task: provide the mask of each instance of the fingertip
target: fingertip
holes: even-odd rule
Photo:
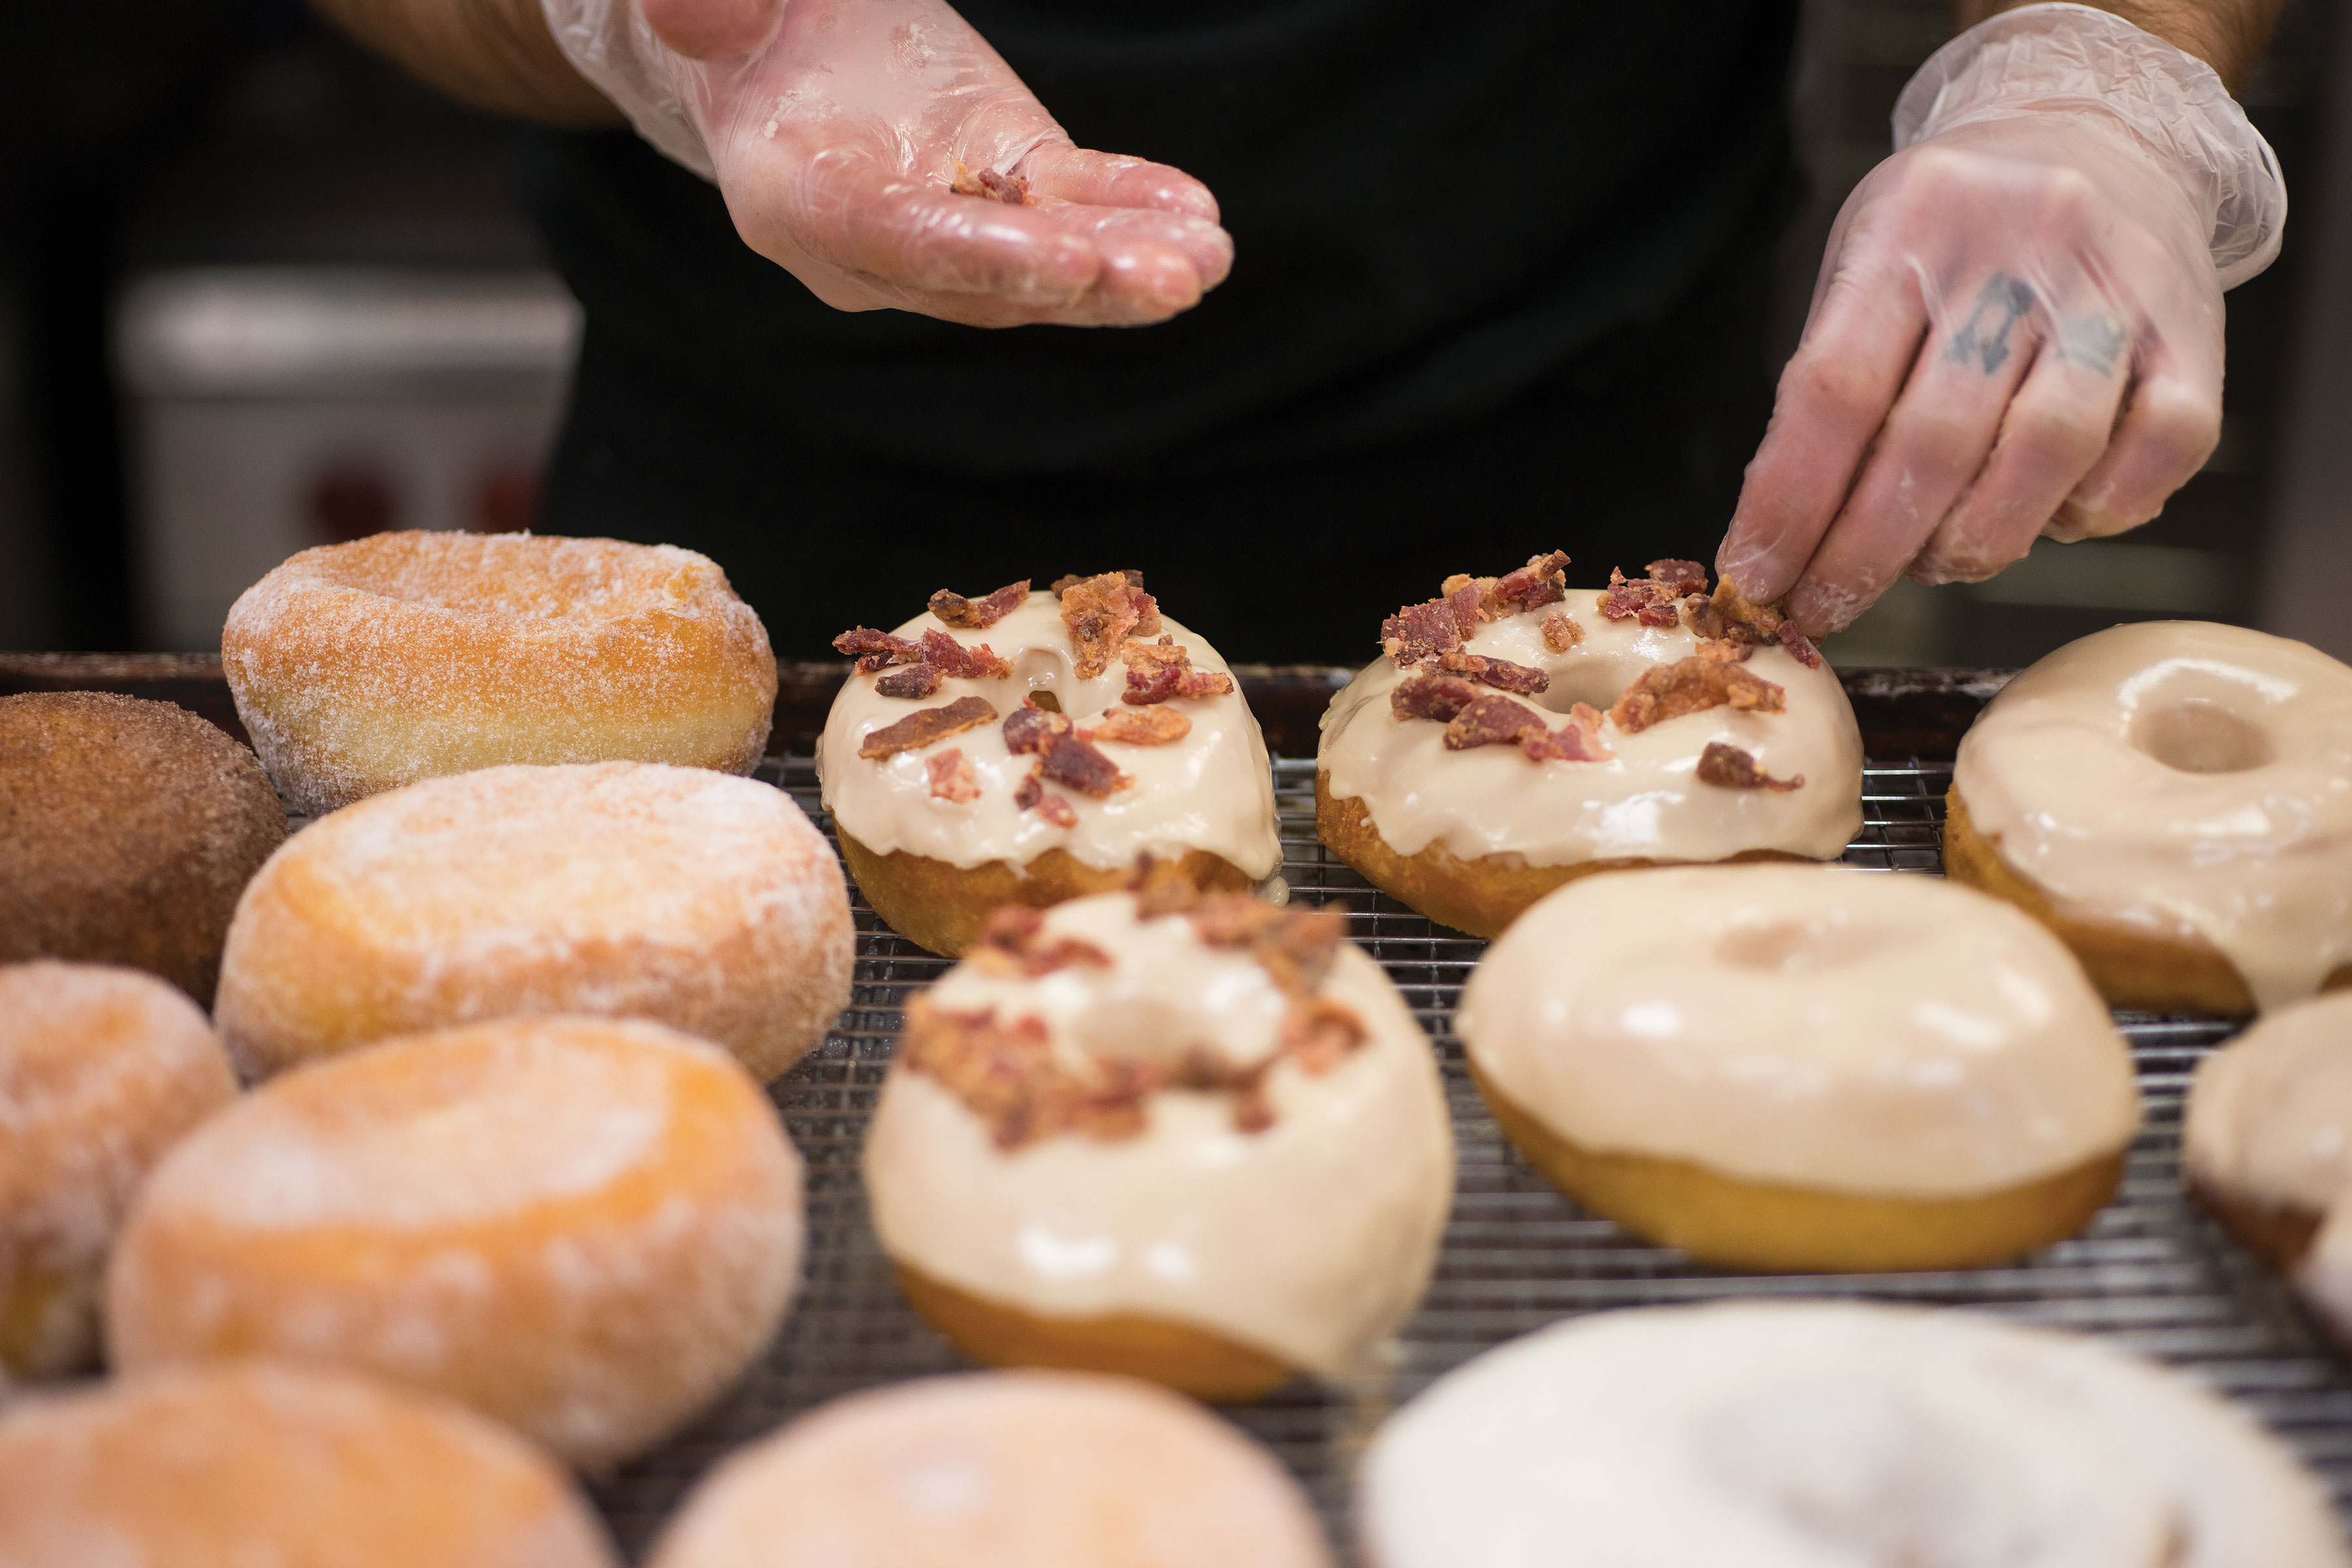
[[[780,0],[641,0],[641,14],[649,27],[667,47],[691,58],[707,60],[750,55],[764,47],[772,34],[781,10]]]

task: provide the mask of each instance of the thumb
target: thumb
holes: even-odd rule
[[[642,15],[656,37],[668,47],[691,58],[708,60],[751,55],[761,49],[772,37],[785,0],[640,0]]]

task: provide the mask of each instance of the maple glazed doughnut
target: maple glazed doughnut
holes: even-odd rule
[[[968,1373],[901,1384],[837,1398],[728,1459],[691,1494],[649,1557],[647,1568],[773,1568],[780,1563],[870,1568],[1330,1568],[1319,1525],[1295,1481],[1264,1448],[1193,1405],[1144,1383],[1066,1372],[1019,1371]]]
[[[0,1382],[59,1375],[87,1364],[99,1348],[98,1309],[104,1260],[124,1214],[146,1173],[177,1140],[235,1097],[236,1082],[208,1022],[184,993],[152,975],[126,968],[40,961],[0,966]]]
[[[1758,1568],[2347,1568],[2348,1556],[2326,1489],[2283,1443],[2199,1381],[2088,1338],[1975,1313],[1847,1302],[1735,1302],[1607,1311],[1556,1324],[1484,1353],[1441,1378],[1381,1426],[1360,1468],[1356,1519],[1366,1568],[1686,1568],[1701,1563]]]
[[[1239,894],[1204,895],[1173,883],[1143,895],[1097,895],[1037,912],[1016,905],[999,911],[971,954],[908,1005],[907,1023],[868,1131],[863,1163],[876,1230],[915,1307],[973,1360],[1132,1373],[1210,1399],[1252,1398],[1298,1373],[1345,1375],[1412,1310],[1427,1283],[1451,1198],[1453,1154],[1449,1116],[1427,1039],[1382,970],[1342,937],[1339,912],[1278,909]]]
[[[1843,688],[1810,643],[1773,607],[1749,605],[1727,580],[1709,599],[1697,563],[1653,562],[1647,577],[1593,592],[1565,587],[1566,553],[1552,552],[1500,578],[1448,577],[1443,597],[1404,608],[1382,624],[1383,654],[1337,695],[1321,721],[1316,816],[1322,842],[1379,889],[1439,922],[1478,936],[1498,936],[1522,910],[1556,887],[1587,873],[1673,863],[1839,857],[1861,824],[1862,742]]]
[[[719,1048],[643,1021],[521,1019],[396,1040],[280,1077],[205,1125],[166,1157],[138,1196],[106,1279],[112,1363],[122,1371],[258,1353],[351,1365],[470,1405],[583,1467],[610,1464],[646,1449],[716,1397],[763,1348],[782,1321],[800,1270],[801,1166],[761,1088]]]
[[[606,540],[408,531],[308,550],[283,562],[236,601],[223,631],[222,661],[239,714],[272,780],[296,810],[318,814],[417,780],[503,764],[643,761],[748,773],[763,752],[778,685],[765,628],[713,562],[691,551]]]
[[[212,1004],[225,936],[241,889],[288,833],[284,809],[253,754],[207,721],[171,703],[92,691],[0,696],[0,963],[41,957],[130,965],[159,974],[205,1005]]]
[[[2011,907],[1932,878],[1823,868],[1751,866],[1673,869],[1573,882],[1542,900],[1496,942],[1465,987],[1456,1024],[1469,1068],[1499,1125],[1533,1163],[1571,1197],[1642,1235],[1717,1265],[1776,1271],[1846,1271],[1959,1267],[1993,1261],[2073,1235],[2113,1195],[2139,1115],[2128,1049],[2063,946]]]
[[[1137,573],[1061,579],[1046,595],[1016,583],[976,601],[942,590],[925,613],[889,634],[856,627],[834,644],[858,663],[833,706],[816,757],[824,795],[848,868],[874,910],[898,933],[931,952],[960,956],[992,910],[1008,902],[1037,907],[1171,875],[1205,890],[1246,889],[1276,872],[1281,857],[1267,757],[1258,728],[1223,659],[1198,636],[1161,616]]]
[[[2352,669],[2304,644],[2241,627],[2196,621],[2121,625],[2061,647],[2012,679],[1981,713],[1961,742],[1948,803],[1944,852],[1948,875],[2017,902],[2064,939],[2115,1007],[2238,1016],[2352,984]]]
[[[247,889],[228,939],[216,1016],[233,1058],[248,1079],[387,1037],[501,1016],[572,1013],[646,1017],[726,1045],[763,1081],[778,1076],[818,1040],[849,998],[855,940],[842,873],[829,847],[789,796],[767,784],[702,770],[620,763],[558,767],[512,766],[425,782],[347,807],[306,829],[273,858]]]

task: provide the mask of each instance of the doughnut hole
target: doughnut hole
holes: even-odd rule
[[[1814,973],[1860,963],[1885,951],[1900,935],[1883,925],[1864,927],[1825,914],[1735,926],[1717,939],[1716,958],[1723,963],[1749,970],[1791,975]]]
[[[1605,713],[1639,671],[1631,676],[1605,661],[1587,659],[1551,671],[1549,684],[1544,691],[1526,700],[1549,711],[1564,717],[1580,701]]]
[[[2259,726],[2215,700],[2190,698],[2142,711],[2132,724],[2127,738],[2132,746],[2158,763],[2180,772],[2205,774],[2246,772],[2267,765],[2275,759],[2275,750],[2267,733]]]

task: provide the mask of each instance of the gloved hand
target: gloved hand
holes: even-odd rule
[[[2078,5],[2039,5],[1995,16],[1947,45],[1914,79],[1895,111],[1896,152],[1859,184],[1836,219],[1801,343],[1782,374],[1770,427],[1753,463],[1717,564],[1752,600],[1779,598],[1813,637],[1844,627],[1903,573],[1927,584],[1987,578],[2024,554],[2039,534],[2069,541],[2122,531],[2149,520],[2211,453],[2220,431],[2224,289],[2260,272],[2276,254],[2286,204],[2274,157],[2207,65],[2117,17]]]
[[[898,308],[971,324],[1139,324],[1164,320],[1195,303],[1229,271],[1233,250],[1207,187],[1169,166],[1078,148],[1000,57],[942,0],[542,0],[551,30],[569,58],[666,154],[717,182],[743,239],[839,310]]]

